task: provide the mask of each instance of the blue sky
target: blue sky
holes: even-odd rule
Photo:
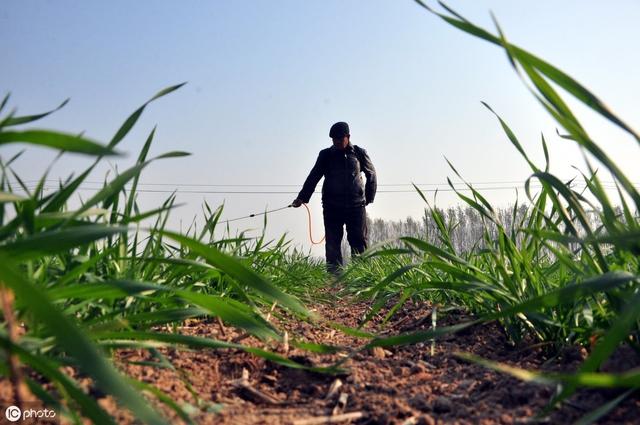
[[[175,184],[292,184],[275,190],[298,191],[321,148],[329,146],[328,129],[333,122],[343,120],[350,122],[353,142],[367,149],[379,173],[380,184],[422,183],[443,185],[452,174],[444,159],[445,155],[470,182],[522,182],[530,172],[480,101],[487,101],[511,125],[532,157],[541,162],[540,135],[543,131],[551,146],[552,170],[564,178],[577,175],[571,167],[584,165],[576,147],[554,135],[556,127],[515,75],[501,50],[452,28],[410,1],[207,1],[175,2],[21,1],[5,0],[0,8],[0,93],[12,92],[12,106],[26,114],[50,109],[69,96],[72,101],[62,110],[40,122],[39,126],[73,132],[85,131],[88,136],[106,143],[131,112],[162,87],[185,81],[189,82],[181,90],[151,105],[120,149],[130,155],[109,164],[122,170],[133,161],[150,130],[158,125],[153,153],[184,149],[194,155],[151,165],[141,177],[144,183],[168,183],[162,189],[196,190]],[[448,4],[472,21],[493,29],[489,13],[493,11],[510,40],[550,61],[589,87],[634,127],[638,128],[640,81],[637,77],[640,3],[631,0],[615,2],[615,8],[598,1],[543,1],[531,2],[495,1],[452,1]],[[227,218],[287,205],[296,195],[182,194],[178,200],[187,204],[175,213],[173,225],[190,222],[205,199],[213,206],[225,202]],[[636,182],[640,182],[637,143],[581,106],[574,105],[585,126]],[[380,193],[368,213],[373,217],[396,219],[420,215],[423,203],[415,193]],[[306,248],[306,217],[302,210],[287,210],[271,216],[270,233],[274,236],[286,231]],[[15,166],[24,179],[37,179],[54,156],[44,149],[31,149]],[[52,169],[53,178],[80,171],[91,162],[84,156],[64,156]],[[491,190],[486,195],[496,204],[507,205],[515,200],[515,190]],[[315,234],[322,234],[320,202],[317,194],[312,200]],[[142,206],[157,206],[167,193],[140,193]],[[457,203],[452,193],[440,193],[437,204],[445,206]],[[240,228],[260,227],[261,221],[237,222]],[[109,167],[105,165],[90,180],[102,180]],[[3,158],[18,150],[13,147],[0,150]]]

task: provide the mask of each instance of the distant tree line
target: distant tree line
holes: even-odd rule
[[[486,243],[483,237],[485,231],[489,232],[490,240],[494,240],[497,236],[497,228],[487,219],[482,217],[480,213],[471,207],[456,206],[438,210],[443,218],[452,245],[457,253],[462,253],[486,247]],[[398,246],[403,244],[396,239],[405,236],[409,236],[419,238],[437,246],[443,246],[441,239],[441,233],[431,213],[425,209],[424,215],[420,218],[407,217],[403,220],[387,220],[367,217],[369,240],[369,246],[383,242],[389,242],[389,245]],[[516,208],[510,206],[494,209],[496,217],[509,234],[521,226],[524,217],[523,227],[527,225],[528,206],[522,204]],[[597,228],[600,222],[598,210],[588,215],[593,228]],[[345,258],[349,258],[349,247],[345,236],[342,247]],[[516,239],[519,243],[523,235],[519,234]]]
[[[438,210],[444,220],[444,224],[452,244],[456,252],[467,252],[483,246],[483,234],[487,228],[496,237],[498,232],[489,223],[487,219],[482,217],[474,208],[458,206]],[[430,211],[426,210],[420,219],[408,217],[404,220],[395,221],[379,219],[368,219],[369,239],[371,245],[386,241],[393,241],[402,236],[409,236],[419,238],[437,246],[442,246],[441,233]],[[527,212],[527,207],[523,205],[516,209],[515,218],[513,207],[499,208],[495,210],[498,219],[509,232],[514,228],[514,223],[519,223]],[[399,242],[391,243],[396,246]]]

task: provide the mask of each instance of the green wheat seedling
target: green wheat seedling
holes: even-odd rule
[[[17,403],[21,401],[20,386],[26,384],[32,393],[78,424],[83,416],[96,423],[113,423],[113,419],[60,367],[69,365],[80,374],[91,378],[94,386],[113,396],[144,423],[166,423],[141,395],[146,394],[169,406],[185,421],[192,422],[185,408],[152,386],[124,376],[116,370],[111,359],[112,350],[126,348],[151,348],[156,357],[164,359],[157,347],[180,347],[243,350],[289,367],[303,367],[295,362],[269,351],[207,338],[185,336],[160,331],[190,318],[214,317],[263,340],[281,340],[283,333],[264,318],[263,311],[274,303],[301,318],[313,318],[298,298],[286,290],[308,299],[309,293],[301,290],[294,277],[305,276],[308,289],[324,280],[325,275],[318,263],[290,248],[288,240],[266,241],[264,233],[259,238],[230,237],[228,230],[221,239],[214,236],[223,210],[204,205],[204,225],[199,231],[194,224],[183,234],[167,229],[168,216],[177,208],[175,195],[170,195],[161,206],[148,211],[140,211],[136,195],[141,172],[153,162],[189,155],[183,152],[170,152],[153,157],[148,155],[156,130],[150,132],[134,165],[114,176],[78,207],[70,207],[79,187],[104,158],[120,154],[115,150],[136,123],[148,104],[178,89],[178,84],[161,91],[129,116],[108,144],[103,145],[84,137],[37,129],[15,130],[55,111],[21,118],[9,114],[0,120],[0,144],[21,143],[51,148],[60,152],[83,154],[93,159],[91,165],[76,177],[70,177],[52,191],[44,191],[48,171],[44,173],[34,189],[28,187],[12,167],[21,154],[5,160],[0,157],[0,279],[3,302],[3,327],[0,331],[1,355],[0,372],[12,380]],[[42,379],[33,379],[20,370],[35,371]],[[16,330],[22,322],[26,333],[18,338]],[[0,108],[1,114],[9,99],[6,95]],[[56,388],[54,392],[49,391],[43,382]],[[165,358],[157,367],[168,364]]]
[[[640,309],[640,195],[628,177],[588,134],[552,83],[586,105],[640,142],[640,137],[581,84],[547,62],[508,42],[501,30],[495,35],[475,25],[441,3],[449,14],[440,13],[418,0],[426,9],[456,28],[503,48],[511,64],[532,94],[565,132],[559,137],[576,142],[584,153],[587,170],[580,175],[587,190],[577,191],[573,181],[563,181],[550,172],[547,141],[541,137],[546,163],[539,167],[532,161],[507,123],[484,102],[485,107],[493,114],[510,142],[520,153],[533,173],[524,185],[529,204],[524,209],[514,204],[510,227],[506,226],[494,207],[449,163],[454,175],[465,184],[471,195],[461,192],[449,179],[449,184],[464,204],[474,210],[483,227],[482,234],[472,249],[461,252],[456,250],[452,241],[452,231],[457,225],[430,203],[417,186],[416,190],[426,203],[430,221],[436,225],[438,239],[409,236],[366,252],[370,265],[353,264],[347,272],[348,291],[372,298],[372,311],[362,320],[364,324],[390,303],[394,312],[409,298],[429,299],[434,302],[464,306],[476,316],[475,320],[449,327],[372,340],[366,347],[416,343],[492,320],[499,320],[514,344],[527,340],[557,348],[570,344],[581,344],[590,349],[590,354],[577,373],[556,375],[522,371],[468,356],[463,357],[524,379],[562,385],[559,394],[551,402],[549,408],[568,397],[580,386],[639,388],[640,372],[634,371],[612,376],[598,373],[599,366],[624,342],[638,349]],[[618,196],[616,202],[609,198],[595,166],[596,162],[613,177]],[[596,420],[625,398],[621,397],[584,417],[585,422]],[[542,188],[533,193],[534,181]]]

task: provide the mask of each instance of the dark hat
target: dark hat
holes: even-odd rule
[[[338,122],[334,124],[333,124],[330,130],[329,135],[330,138],[338,138],[350,135],[349,125],[345,122]]]

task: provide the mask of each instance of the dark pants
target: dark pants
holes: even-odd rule
[[[367,232],[366,215],[365,206],[344,208],[328,207],[323,208],[323,213],[326,241],[326,259],[328,272],[337,273],[339,267],[343,265],[343,260],[341,248],[341,244],[343,236],[343,226],[346,225],[347,239],[351,248],[351,254],[361,254],[367,247],[368,241]]]

